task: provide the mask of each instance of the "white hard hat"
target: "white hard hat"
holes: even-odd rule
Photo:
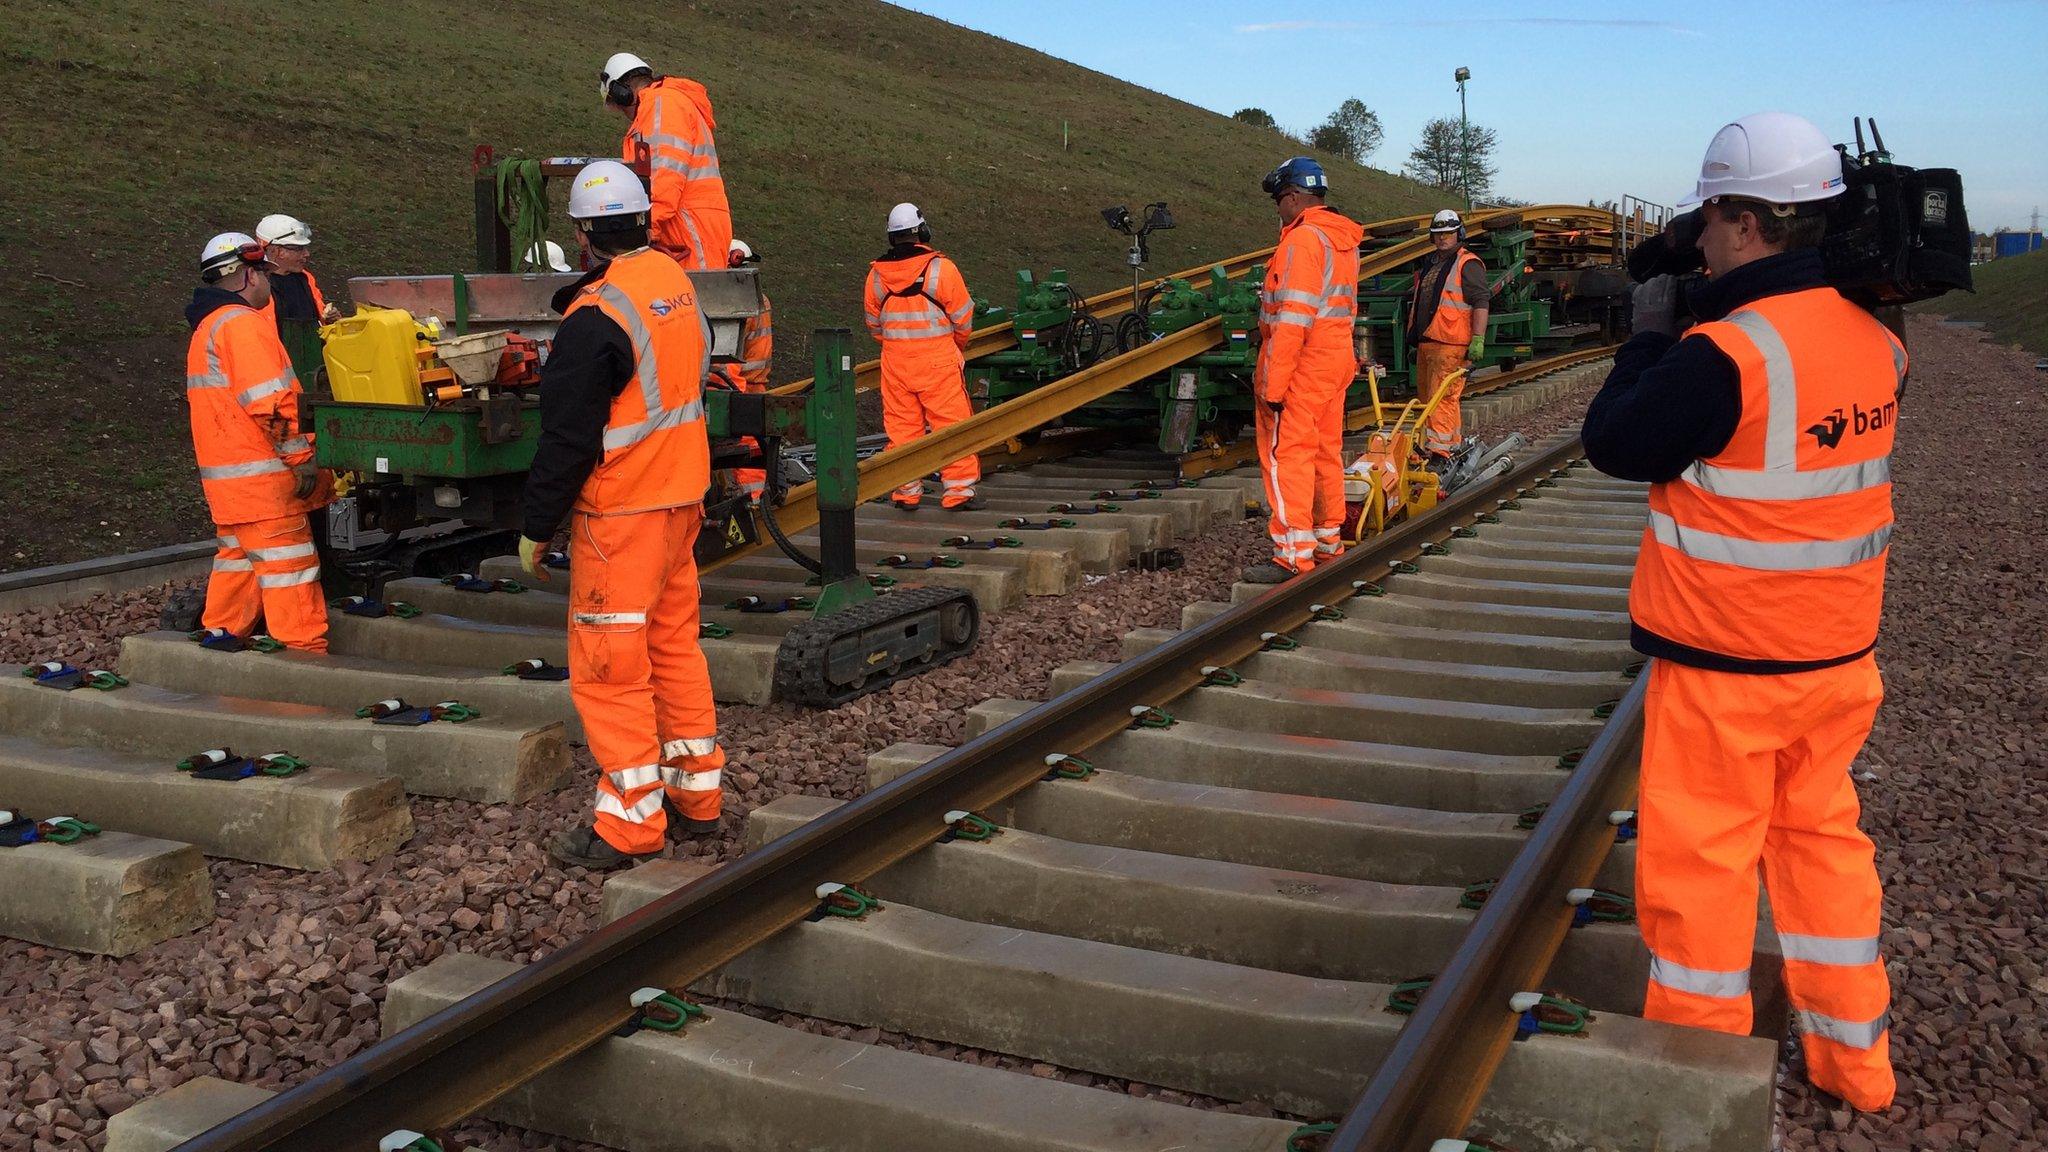
[[[919,210],[914,204],[906,202],[897,204],[889,211],[886,230],[891,234],[912,231],[925,226],[926,222]]]
[[[737,267],[741,264],[754,259],[754,253],[751,247],[745,241],[735,238],[730,242],[728,254],[729,266]]]
[[[600,98],[609,99],[611,85],[633,72],[645,70],[651,72],[651,66],[635,54],[623,52],[612,55],[605,63],[600,75]]]
[[[524,260],[529,266],[544,267],[555,272],[569,272],[573,270],[566,260],[564,249],[558,244],[552,241],[546,241],[529,248]]]
[[[578,220],[621,215],[644,214],[650,211],[650,199],[639,177],[622,162],[608,159],[593,162],[582,169],[573,180],[568,203],[568,216]]]
[[[252,236],[241,232],[225,232],[212,237],[203,247],[200,262],[200,271],[209,280],[228,274],[242,264],[259,265],[264,263],[262,256],[263,245]]]
[[[256,227],[255,237],[267,244],[275,244],[287,246],[307,246],[312,243],[313,233],[309,225],[291,216],[280,214],[273,214],[264,217]]]
[[[1716,196],[1733,196],[1779,205],[1812,202],[1832,198],[1845,190],[1841,155],[1818,127],[1800,116],[1781,112],[1765,112],[1743,117],[1721,128],[1707,148],[1696,189],[1677,203],[1679,208],[1690,208]]]
[[[1462,229],[1462,220],[1458,213],[1451,209],[1443,209],[1435,213],[1430,223],[1429,232],[1434,233],[1454,232]]]

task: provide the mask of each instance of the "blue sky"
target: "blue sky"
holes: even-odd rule
[[[1974,228],[2025,227],[2035,206],[2048,213],[2048,2],[1734,0],[1686,5],[1439,3],[1232,4],[1200,0],[1033,0],[1029,3],[910,0],[903,6],[1014,41],[1219,112],[1260,105],[1288,129],[1305,130],[1346,97],[1359,97],[1380,114],[1387,141],[1368,162],[1397,170],[1427,119],[1458,113],[1454,68],[1469,67],[1468,100],[1472,120],[1499,131],[1500,191],[1537,202],[1581,202],[1632,193],[1668,204],[1691,186],[1703,148],[1720,125],[1744,113],[1774,108],[1805,114],[1839,140],[1850,140],[1852,115],[1875,116],[1895,157],[1905,164],[1960,169]]]

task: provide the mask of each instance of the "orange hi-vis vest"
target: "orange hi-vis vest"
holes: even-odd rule
[[[714,124],[709,94],[701,84],[679,77],[666,77],[639,92],[635,117],[623,141],[622,156],[628,164],[646,161],[649,170],[650,232],[654,245],[673,254],[687,248],[689,268],[725,268],[732,234],[731,215],[713,135]]]
[[[958,360],[971,337],[974,304],[960,272],[950,259],[933,249],[921,265],[910,259],[872,262],[865,300],[866,327],[882,344],[885,357],[895,353],[932,354]]]
[[[216,310],[199,321],[188,347],[186,385],[193,445],[204,495],[215,524],[245,524],[305,512],[324,503],[322,495],[296,500],[291,468],[312,458],[312,439],[300,432],[298,402],[301,387],[273,322],[257,309],[233,303]]]
[[[1473,312],[1476,303],[1465,299],[1463,288],[1463,270],[1468,262],[1477,263],[1480,258],[1460,246],[1444,279],[1440,297],[1430,323],[1420,337],[1426,341],[1456,345],[1467,345],[1473,334]],[[1419,309],[1424,281],[1428,278],[1426,270],[1418,270],[1410,310]]]
[[[600,277],[585,285],[563,316],[587,307],[598,308],[627,334],[634,356],[634,377],[614,399],[603,438],[603,455],[582,487],[574,508],[593,515],[614,515],[668,508],[701,502],[710,482],[710,455],[701,390],[709,369],[710,335],[688,275],[673,258],[647,247],[613,258]]]
[[[1306,209],[1283,229],[1260,292],[1260,346],[1253,383],[1260,399],[1282,403],[1290,391],[1304,383],[1314,389],[1347,388],[1357,372],[1354,335],[1362,226],[1323,206]]]
[[[1650,512],[1630,596],[1630,612],[1638,627],[1751,672],[1790,672],[1854,660],[1876,644],[1892,518],[1890,469],[1898,391],[1908,366],[1904,348],[1882,324],[1831,288],[1821,287],[1761,299],[1718,321],[1696,325],[1691,333],[1711,340],[1739,369],[1741,417],[1731,441],[1713,457],[1697,460],[1678,479],[1651,487]]]

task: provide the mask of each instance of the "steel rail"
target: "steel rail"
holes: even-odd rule
[[[1649,677],[1645,672],[1628,691],[1487,900],[1450,960],[1431,984],[1361,1096],[1324,1145],[1325,1152],[1426,1152],[1437,1139],[1454,1139],[1464,1134],[1517,1030],[1518,1015],[1508,1002],[1518,992],[1542,990],[1544,978],[1571,926],[1574,909],[1565,901],[1569,890],[1589,886],[1615,839],[1608,814],[1633,806],[1643,728],[1643,704]]]
[[[1247,601],[905,775],[702,877],[179,1146],[180,1152],[358,1152],[394,1129],[432,1130],[463,1120],[531,1078],[605,1038],[634,1014],[628,996],[646,985],[679,989],[817,910],[821,883],[857,883],[937,840],[948,828],[947,813],[990,808],[1043,778],[1051,754],[1082,754],[1130,725],[1134,709],[1163,706],[1202,685],[1206,666],[1229,666],[1261,650],[1267,633],[1286,633],[1356,593],[1353,584],[1383,577],[1392,561],[1411,559],[1449,528],[1475,519],[1577,456],[1576,439],[1556,445],[1513,472],[1459,492],[1426,517],[1402,524],[1342,557]]]
[[[1611,344],[1566,352],[1522,365],[1512,370],[1479,380],[1465,390],[1463,397],[1467,399],[1481,396],[1526,382],[1537,377],[1599,359],[1612,356],[1620,348],[1620,344]]]
[[[904,446],[869,457],[859,465],[858,499],[872,501],[957,459],[999,446],[1082,406],[1219,346],[1225,341],[1220,319],[1211,318],[1055,381]],[[1468,217],[1469,230],[1484,231],[1497,222],[1528,223],[1534,214],[1553,219],[1609,218],[1607,211],[1561,204],[1531,208],[1487,210]],[[1427,232],[1422,232],[1360,259],[1359,282],[1406,264],[1426,252],[1431,243]],[[792,488],[774,513],[778,528],[786,534],[802,531],[818,523],[816,485],[806,484]],[[766,548],[759,544],[729,553],[702,566],[711,572]]]

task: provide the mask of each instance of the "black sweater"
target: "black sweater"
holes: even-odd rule
[[[600,458],[613,401],[633,378],[634,356],[627,333],[599,308],[587,307],[568,315],[558,330],[540,376],[541,430],[533,461],[525,481],[522,500],[522,534],[530,540],[551,541]],[[581,289],[604,274],[603,265],[557,293],[551,304],[557,313],[565,312]]]

